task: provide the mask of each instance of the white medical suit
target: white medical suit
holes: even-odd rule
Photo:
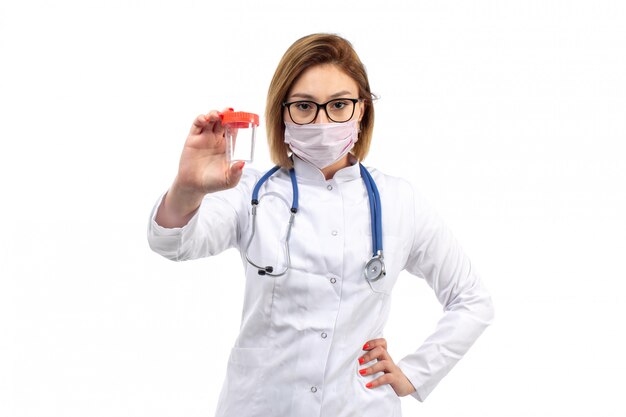
[[[260,276],[257,269],[247,263],[244,254],[251,232],[251,192],[261,173],[246,168],[238,185],[232,189],[207,195],[191,220],[182,228],[163,228],[153,220],[161,200],[155,205],[147,233],[152,249],[167,258],[178,261],[211,256],[233,247],[240,251],[246,274],[245,298],[240,333],[231,352],[216,415],[220,417],[389,417],[401,415],[400,400],[389,384],[370,389],[364,385],[383,374],[361,376],[357,371],[369,364],[359,365],[363,344],[369,340],[382,337],[391,302],[391,293],[400,272],[404,270],[427,281],[443,307],[443,314],[433,334],[413,353],[396,362],[415,388],[414,397],[422,402],[464,354],[493,319],[491,299],[461,248],[448,229],[406,181],[370,169],[381,195],[384,256],[387,276],[373,283],[364,278],[364,265],[372,256],[371,222],[368,195],[357,164],[341,169],[328,182],[318,169],[294,156],[299,193],[299,209],[295,217],[290,240],[291,267],[285,275],[278,277]],[[287,170],[281,169],[262,186],[258,208],[256,234],[249,250],[249,258],[258,265],[273,266],[275,271],[281,271],[286,263],[284,244],[292,201],[292,186]],[[238,277],[219,274],[208,279],[233,280]]]

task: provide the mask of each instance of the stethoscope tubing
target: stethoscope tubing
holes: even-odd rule
[[[368,170],[360,163],[360,169],[367,191],[369,198],[372,229],[372,241],[373,255],[375,256],[383,252],[382,237],[382,210],[379,192],[374,180]]]
[[[252,205],[252,232],[247,244],[245,252],[246,260],[253,266],[258,269],[259,275],[269,275],[274,277],[278,277],[283,275],[287,272],[291,265],[289,246],[289,241],[291,233],[291,228],[294,222],[295,215],[298,210],[299,193],[294,168],[289,170],[293,194],[290,218],[284,246],[287,260],[287,265],[283,271],[275,274],[272,266],[262,266],[258,265],[250,259],[248,252],[256,232],[256,211],[259,204],[259,200],[258,195],[262,186],[281,166],[275,166],[263,175],[256,184],[253,190],[251,203]]]
[[[374,281],[386,275],[384,265],[383,256],[382,233],[382,213],[380,195],[377,187],[371,175],[363,165],[359,163],[361,175],[367,191],[370,208],[370,212],[372,231],[372,243],[373,255],[371,260],[367,262],[365,270],[365,276],[370,281]],[[289,170],[290,179],[292,184],[292,205],[290,211],[291,212],[285,242],[285,250],[287,261],[287,265],[283,271],[275,273],[272,266],[262,266],[258,265],[250,259],[248,252],[256,232],[256,213],[259,203],[259,193],[262,185],[281,167],[277,165],[264,174],[258,181],[253,189],[251,202],[252,208],[252,232],[245,249],[245,257],[249,264],[258,269],[259,275],[266,275],[277,277],[284,275],[291,266],[291,262],[289,248],[289,241],[295,216],[298,211],[299,193],[294,167]],[[367,270],[374,272],[375,276],[372,278]]]

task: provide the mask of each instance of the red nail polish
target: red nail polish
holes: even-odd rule
[[[372,383],[367,383],[366,386],[368,388],[372,388]]]
[[[367,343],[363,346],[363,350],[367,350],[371,347],[369,347],[369,343]]]
[[[242,162],[242,163],[239,169],[242,170],[243,170],[244,166],[245,166],[245,162]]]
[[[359,363],[359,364],[363,364],[364,362],[364,358],[362,357],[358,359]]]
[[[366,375],[364,374],[368,371],[366,369],[362,369],[360,370],[359,371],[360,375]]]

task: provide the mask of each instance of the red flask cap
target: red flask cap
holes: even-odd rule
[[[257,114],[245,112],[237,111],[226,111],[221,114],[222,124],[228,124],[238,128],[248,128],[250,124],[257,126],[259,125],[259,117]]]

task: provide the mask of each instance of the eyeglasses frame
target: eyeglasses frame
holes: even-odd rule
[[[326,115],[329,120],[335,123],[344,123],[349,121],[354,116],[354,112],[356,108],[356,103],[363,100],[359,98],[335,98],[321,104],[310,100],[300,100],[289,102],[283,102],[282,106],[287,108],[289,115],[291,119],[295,124],[302,125],[311,124],[316,120],[319,113],[320,108],[323,108]],[[327,110],[326,106],[330,103],[338,100],[347,100],[353,103],[352,113],[348,119],[342,122],[338,122],[332,119],[329,114]],[[316,105],[316,111],[314,116],[310,122],[306,123],[299,123],[294,120],[291,114],[290,105],[299,103],[311,103]]]

